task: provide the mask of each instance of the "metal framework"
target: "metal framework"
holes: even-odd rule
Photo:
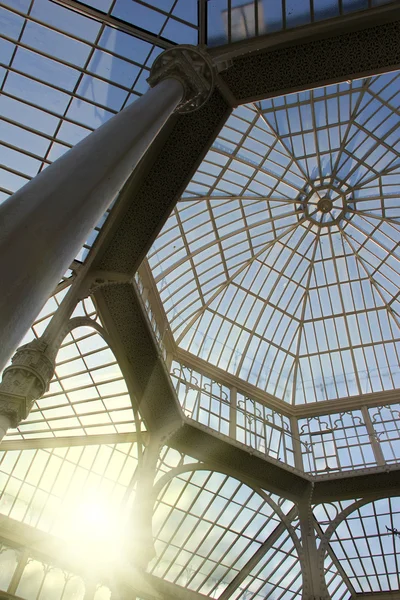
[[[70,600],[169,599],[353,598],[379,600],[399,597],[398,537],[393,533],[400,525],[400,431],[399,427],[400,271],[399,51],[400,3],[303,0],[234,2],[114,0],[3,0],[0,4],[1,91],[0,202],[80,140],[144,92],[151,63],[161,51],[183,43],[207,45],[218,71],[216,88],[206,105],[191,115],[173,116],[94,231],[23,341],[35,339],[61,314],[68,291],[76,306],[57,357],[56,372],[48,392],[36,402],[27,420],[7,435],[0,450],[0,597]]]

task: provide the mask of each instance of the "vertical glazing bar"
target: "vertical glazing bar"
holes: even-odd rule
[[[17,567],[13,575],[7,591],[11,594],[15,595],[22,576],[28,561],[29,557],[28,550],[25,549],[22,553],[21,557],[17,565]]]
[[[315,20],[314,5],[314,0],[310,0],[310,21],[312,24]]]
[[[199,45],[207,45],[208,41],[207,26],[208,22],[207,19],[208,17],[207,12],[207,7],[208,5],[207,0],[198,0],[198,15],[199,37]]]
[[[255,29],[255,36],[257,36],[259,35],[259,31],[258,12],[258,0],[254,0],[254,11]]]
[[[229,44],[232,40],[231,31],[231,13],[232,9],[231,4],[231,0],[228,0],[228,9],[227,20],[228,38],[228,39]]]
[[[166,355],[165,362],[168,372],[171,372],[171,370],[174,358],[173,354],[169,352],[167,352]]]
[[[377,438],[369,413],[368,408],[364,405],[361,409],[364,421],[368,434],[373,451],[374,455],[377,465],[382,466],[386,464],[381,446]]]
[[[291,416],[290,419],[293,446],[295,467],[300,470],[304,472],[304,468],[301,448],[301,444],[299,432],[298,423],[297,417]]]
[[[236,439],[237,413],[237,389],[234,387],[230,389],[230,405],[229,409],[230,413],[229,414],[229,435],[232,439]]]

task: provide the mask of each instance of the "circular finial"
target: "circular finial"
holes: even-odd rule
[[[336,181],[327,183],[315,181],[309,185],[309,187],[299,194],[298,201],[298,210],[302,212],[312,223],[321,227],[329,227],[340,222],[347,210],[347,201],[348,189]]]
[[[332,210],[333,204],[332,200],[331,200],[327,197],[322,197],[317,204],[317,209],[323,213],[328,213]]]

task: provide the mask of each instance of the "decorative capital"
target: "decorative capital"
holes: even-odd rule
[[[180,113],[188,113],[196,110],[203,106],[210,96],[214,88],[215,70],[210,57],[206,52],[199,47],[188,45],[182,45],[168,49],[158,56],[153,63],[150,76],[147,80],[152,88],[165,79],[172,78],[179,80],[182,84],[185,91],[183,99],[176,109]]]
[[[17,427],[21,421],[27,418],[35,400],[39,399],[47,390],[54,372],[55,364],[54,356],[49,355],[48,346],[44,341],[38,339],[18,348],[12,360],[12,364],[4,370],[2,381],[0,385],[0,414],[7,416],[10,420],[12,427]]]

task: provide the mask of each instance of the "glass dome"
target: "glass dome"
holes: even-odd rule
[[[316,551],[321,558],[318,575],[333,600],[393,597],[399,594],[398,561],[400,429],[398,404],[400,336],[400,198],[399,73],[393,72],[237,106],[197,169],[138,272],[130,274],[147,334],[145,350],[156,348],[158,372],[165,377],[172,407],[181,401],[180,432],[189,429],[186,451],[171,436],[160,449],[152,483],[154,556],[142,573],[121,573],[129,552],[125,543],[137,535],[130,522],[137,498],[144,457],[158,431],[133,391],[131,366],[103,304],[80,296],[72,316],[82,321],[63,338],[49,391],[36,402],[28,418],[4,438],[0,452],[0,592],[10,598],[112,600],[131,596],[139,599],[306,600],[310,574]],[[146,91],[151,64],[162,51],[177,44],[208,45],[211,54],[254,43],[251,37],[302,36],[304,25],[327,30],[336,17],[347,25],[367,16],[386,0],[2,0],[0,7],[0,202]],[[88,267],[120,215],[120,205],[115,200],[104,215],[23,341],[40,337],[70,291],[79,289],[79,274]],[[305,484],[297,497],[273,488],[278,478]],[[207,446],[224,450],[212,457]]]
[[[147,257],[177,346],[294,406],[399,388],[400,316],[400,234],[400,142],[397,110],[399,99],[399,73],[391,73],[241,106],[234,111],[193,178]]]

